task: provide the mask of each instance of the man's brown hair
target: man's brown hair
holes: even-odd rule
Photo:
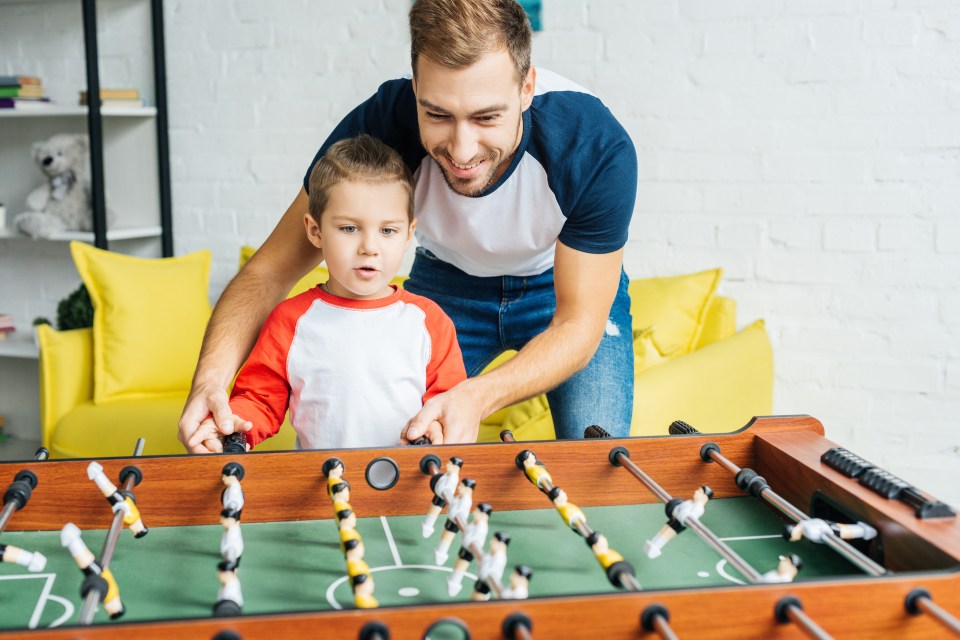
[[[367,134],[362,134],[355,137],[341,140],[332,145],[314,166],[309,179],[309,213],[319,225],[322,214],[328,203],[331,189],[339,183],[347,181],[359,181],[377,184],[398,182],[403,186],[408,197],[408,220],[412,222],[414,215],[414,205],[413,201],[414,181],[410,171],[403,161],[399,153],[378,139]]]
[[[448,68],[459,69],[472,65],[484,54],[504,49],[508,51],[515,66],[517,83],[522,86],[530,66],[532,33],[528,17],[522,7],[514,0],[416,0],[409,13],[411,44],[411,62],[415,77],[418,58],[422,55]]]

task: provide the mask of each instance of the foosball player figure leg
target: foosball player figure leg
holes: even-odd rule
[[[831,523],[831,527],[834,533],[839,537],[844,540],[862,539],[866,541],[871,540],[877,536],[877,530],[873,527],[863,522],[858,522],[853,524]]]
[[[793,581],[799,571],[802,567],[802,561],[796,554],[780,555],[777,568],[761,575],[760,583],[788,583]]]
[[[469,565],[473,561],[474,556],[471,550],[472,545],[481,550],[485,545],[488,532],[489,518],[492,508],[488,503],[479,503],[473,511],[471,519],[463,533],[461,545],[454,568],[447,580],[448,593],[451,597],[457,595],[462,588],[462,580]]]
[[[494,581],[499,583],[502,578],[507,562],[507,547],[510,541],[510,536],[503,532],[496,532],[490,542],[489,549],[478,569],[478,576],[473,593],[471,595],[471,600],[478,601],[489,601],[491,589],[487,581]]]
[[[41,552],[31,552],[12,545],[8,545],[0,543],[0,556],[4,562],[16,564],[26,567],[29,572],[38,572],[43,570],[46,565],[46,558]]]
[[[713,495],[713,491],[706,485],[702,485],[695,492],[691,499],[683,501],[675,498],[667,503],[666,510],[669,520],[653,538],[645,543],[644,550],[648,557],[652,559],[661,555],[662,549],[670,540],[685,529],[687,519],[691,517],[698,519],[703,515],[707,503]]]
[[[345,503],[349,504],[350,496],[350,486],[348,482],[342,479],[341,481],[329,486],[330,494],[334,504],[341,503]]]
[[[353,586],[355,607],[363,609],[374,608],[378,607],[378,602],[373,595],[375,585],[371,573],[361,573],[351,577],[351,582]]]
[[[422,523],[422,536],[427,539],[433,534],[435,524],[443,508],[453,497],[459,483],[459,476],[463,461],[457,457],[453,457],[446,463],[445,473],[432,476],[430,480],[430,485],[434,494],[428,511]]]
[[[456,494],[449,505],[447,517],[441,537],[435,550],[435,561],[439,566],[447,562],[449,549],[456,534],[460,529],[458,522],[467,522],[472,506],[472,494],[476,483],[473,479],[464,478],[461,482]]]
[[[237,575],[238,562],[224,561],[218,564],[217,576],[221,586],[218,591],[217,600],[213,608],[213,613],[216,617],[239,616],[244,603],[239,579]]]
[[[532,577],[533,573],[532,569],[528,566],[524,565],[517,565],[511,574],[508,587],[503,590],[502,595],[502,599],[528,599],[529,582]]]

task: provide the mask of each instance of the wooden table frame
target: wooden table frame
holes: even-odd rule
[[[628,448],[631,459],[670,494],[687,498],[700,483],[712,486],[716,498],[742,496],[731,475],[718,465],[701,461],[701,446],[714,441],[729,460],[762,474],[776,492],[806,511],[815,492],[877,526],[884,543],[885,565],[897,573],[878,578],[821,579],[781,585],[756,585],[539,598],[529,600],[392,607],[364,611],[354,610],[130,623],[123,622],[29,632],[32,638],[208,638],[225,629],[245,638],[357,637],[364,625],[373,620],[387,624],[393,638],[421,638],[428,625],[445,616],[461,619],[475,638],[502,638],[502,620],[519,611],[532,619],[534,638],[657,638],[641,629],[640,616],[649,605],[658,604],[669,610],[671,626],[680,638],[805,638],[796,626],[776,622],[773,609],[784,596],[796,596],[811,619],[836,638],[943,638],[948,631],[930,615],[909,615],[903,601],[913,589],[927,589],[935,603],[956,615],[960,612],[960,525],[957,518],[918,520],[908,505],[884,499],[819,462],[820,454],[836,445],[823,437],[823,424],[808,416],[761,417],[732,434],[371,449],[226,455],[100,459],[108,476],[115,480],[124,466],[135,464],[145,477],[135,491],[144,521],[151,527],[217,524],[221,468],[235,459],[244,466],[244,522],[330,519],[332,514],[320,465],[331,456],[342,459],[351,488],[351,502],[358,515],[412,515],[424,513],[431,495],[426,477],[419,470],[420,460],[429,453],[463,458],[463,476],[478,479],[477,489],[496,511],[546,508],[548,501],[521,476],[513,460],[519,451],[531,448],[577,505],[594,506],[658,502],[655,496],[623,469],[612,466],[607,455],[615,445]],[[21,469],[33,470],[40,481],[27,507],[13,516],[7,530],[57,530],[69,519],[83,529],[107,528],[102,496],[86,478],[86,460],[0,463],[0,481],[9,480]],[[381,455],[393,459],[401,471],[397,484],[387,491],[376,491],[363,480],[367,463]]]

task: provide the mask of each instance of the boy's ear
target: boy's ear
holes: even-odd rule
[[[317,248],[321,248],[321,235],[319,226],[310,213],[304,213],[304,222],[308,241]]]
[[[410,224],[408,230],[408,236],[406,242],[406,247],[408,247],[414,236],[414,232],[416,227],[416,218]]]

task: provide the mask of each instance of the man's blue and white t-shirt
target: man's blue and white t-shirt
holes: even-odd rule
[[[474,276],[533,276],[552,268],[556,240],[578,251],[599,254],[617,251],[625,245],[637,189],[637,157],[631,138],[602,102],[583,88],[557,74],[537,68],[536,92],[530,108],[523,113],[523,134],[518,148],[506,172],[477,197],[463,196],[449,188],[436,161],[425,152],[419,137],[415,94],[409,77],[389,81],[380,86],[377,93],[346,116],[323,144],[303,179],[306,190],[313,165],[335,141],[365,132],[379,138],[398,151],[415,176],[416,241],[444,261]]]

